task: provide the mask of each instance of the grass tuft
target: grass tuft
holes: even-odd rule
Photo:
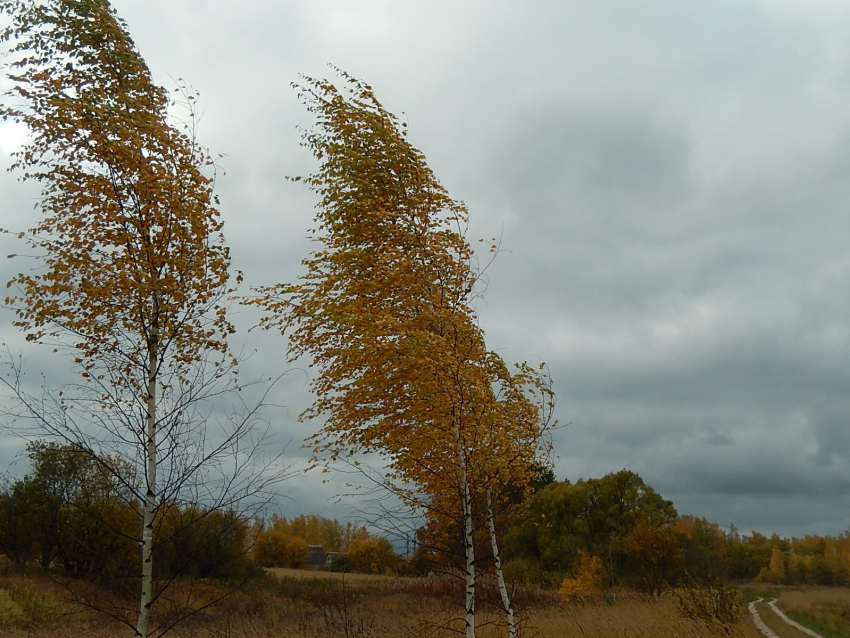
[[[0,625],[4,625],[16,622],[26,618],[23,608],[14,600],[6,589],[0,589]]]

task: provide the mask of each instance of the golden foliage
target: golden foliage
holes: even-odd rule
[[[165,90],[155,85],[125,26],[105,0],[68,0],[39,4],[6,0],[0,6],[13,20],[2,33],[2,40],[11,40],[20,57],[11,64],[12,93],[20,104],[3,106],[3,117],[25,124],[32,134],[28,143],[15,157],[13,167],[44,186],[39,207],[46,216],[21,237],[42,257],[43,271],[19,274],[12,282],[22,293],[5,299],[17,311],[18,324],[31,340],[71,338],[86,378],[98,364],[111,360],[109,383],[137,390],[145,387],[150,345],[157,344],[159,366],[167,359],[182,381],[188,366],[210,351],[226,352],[225,336],[230,330],[221,301],[227,293],[229,254],[220,232],[222,226],[212,193],[212,179],[202,172],[213,162],[196,141],[190,125],[183,132],[169,124],[168,110],[172,103]]]
[[[372,536],[365,539],[355,539],[348,548],[348,555],[353,571],[376,574],[394,574],[399,564],[399,559],[388,540]]]
[[[465,238],[467,211],[462,203],[452,200],[428,167],[421,152],[408,143],[402,124],[382,107],[369,86],[341,72],[347,91],[341,91],[330,82],[307,78],[300,91],[309,111],[317,115],[318,127],[303,134],[304,143],[321,163],[320,171],[304,180],[320,196],[314,238],[322,247],[303,262],[307,271],[296,284],[281,284],[260,290],[254,301],[268,312],[261,326],[290,333],[290,360],[308,355],[319,372],[311,383],[317,401],[301,418],[326,417],[324,426],[310,439],[316,459],[336,460],[362,453],[378,453],[387,471],[375,481],[394,492],[412,509],[431,514],[437,509],[461,525],[465,560],[465,635],[475,634],[475,574],[473,502],[505,484],[530,485],[535,461],[548,452],[543,439],[546,413],[554,401],[545,375],[523,363],[512,373],[498,355],[487,350],[473,306],[480,277],[472,250]]]
[[[281,567],[298,568],[302,566],[305,559],[311,554],[307,541],[301,537],[287,535],[280,530],[272,528],[259,533],[252,550],[252,557],[260,565],[264,567]]]
[[[141,502],[141,590],[136,634],[146,636],[152,591],[155,510],[164,497],[161,483],[169,483],[177,492],[211,457],[185,448],[187,435],[195,445],[203,441],[202,425],[188,426],[185,418],[200,397],[216,394],[209,388],[236,369],[225,338],[233,329],[225,317],[230,258],[221,233],[222,225],[212,192],[213,179],[203,173],[214,163],[194,137],[192,104],[197,96],[182,90],[189,107],[189,123],[181,130],[170,124],[168,110],[172,103],[166,91],[153,83],[150,72],[125,28],[107,0],[0,0],[0,11],[10,16],[12,23],[0,32],[0,39],[12,42],[11,93],[17,103],[1,107],[2,117],[28,126],[30,140],[15,156],[13,168],[42,185],[41,222],[20,236],[40,258],[42,269],[17,275],[9,284],[18,290],[5,300],[17,312],[15,324],[27,333],[27,339],[70,347],[87,385],[80,402],[91,406],[91,418],[104,432],[99,436],[76,424],[62,399],[58,426],[42,413],[34,416],[45,427],[88,450],[88,442],[130,451],[127,456],[142,466],[136,477],[123,477]],[[171,465],[157,483],[157,464],[165,457]],[[166,410],[161,405],[164,394],[173,399]]]
[[[551,406],[552,396],[543,374],[523,363],[512,373],[497,354],[487,351],[473,305],[480,287],[474,254],[464,236],[468,214],[463,204],[451,199],[426,164],[423,155],[407,141],[403,125],[380,105],[369,86],[342,73],[348,92],[341,91],[330,82],[307,78],[299,90],[309,110],[318,117],[317,127],[304,135],[304,143],[321,163],[320,172],[303,180],[320,196],[315,237],[322,247],[303,262],[307,271],[296,284],[281,284],[260,290],[255,302],[268,312],[261,326],[290,334],[290,359],[310,355],[318,372],[311,385],[317,399],[301,418],[326,417],[325,425],[312,439],[314,454],[334,459],[364,451],[381,453],[388,467],[387,481],[408,503],[421,504],[418,493],[459,495],[468,475],[476,487],[506,482],[527,483],[530,463],[541,453],[541,410]]]
[[[337,520],[324,518],[316,515],[302,515],[289,519],[284,517],[272,516],[269,526],[258,531],[252,552],[253,559],[259,564],[265,567],[299,567],[309,554],[308,544],[321,545],[324,552],[346,552],[358,541],[374,540],[365,527],[339,523]]]
[[[585,602],[591,599],[601,598],[603,594],[603,584],[604,572],[601,559],[582,550],[579,554],[575,576],[571,578],[565,578],[560,585],[558,593],[565,602]]]
[[[773,546],[771,550],[771,555],[769,565],[761,569],[755,580],[757,582],[764,582],[768,583],[779,584],[783,582],[786,575],[786,558],[785,554],[779,547]]]

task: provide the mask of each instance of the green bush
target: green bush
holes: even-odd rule
[[[11,624],[21,625],[34,623],[41,625],[57,622],[71,611],[70,605],[39,587],[33,586],[27,586],[12,582],[6,582],[0,588],[0,626]]]
[[[333,560],[327,569],[332,572],[341,572],[346,573],[351,572],[353,567],[352,562],[347,556],[343,555]]]
[[[26,615],[20,605],[14,601],[6,589],[0,589],[0,625],[6,624],[24,619]]]

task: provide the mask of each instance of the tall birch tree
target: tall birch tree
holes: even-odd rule
[[[16,291],[5,301],[17,311],[17,324],[30,340],[72,350],[83,378],[75,397],[54,395],[56,402],[42,402],[22,392],[19,378],[9,384],[25,404],[24,414],[50,433],[97,457],[118,452],[135,471],[119,477],[135,502],[140,520],[140,590],[136,617],[122,618],[141,638],[166,629],[150,626],[150,608],[162,591],[154,583],[155,527],[168,505],[188,496],[213,509],[230,507],[260,485],[244,471],[256,446],[247,445],[251,415],[237,417],[230,430],[215,440],[206,434],[207,413],[200,412],[197,402],[232,388],[236,363],[225,338],[233,330],[224,313],[230,289],[230,255],[221,233],[222,224],[213,191],[212,158],[195,140],[191,107],[185,126],[172,125],[168,110],[173,104],[166,90],[155,84],[126,27],[106,0],[1,0],[0,9],[12,22],[0,35],[15,55],[9,77],[14,84],[3,110],[3,118],[25,124],[31,134],[12,167],[42,185],[41,222],[20,236],[40,258],[40,268],[18,275],[10,284]],[[222,471],[215,483],[206,471]],[[195,96],[182,92],[190,106]]]
[[[467,209],[449,196],[428,167],[423,155],[406,140],[405,125],[382,107],[369,86],[341,72],[346,88],[341,91],[330,82],[306,78],[299,94],[318,121],[316,127],[304,133],[304,144],[322,164],[318,173],[303,179],[320,198],[314,235],[322,247],[303,262],[307,271],[296,284],[282,284],[262,289],[255,302],[269,311],[261,325],[289,333],[291,359],[309,355],[318,371],[311,385],[317,399],[301,418],[326,417],[325,426],[312,438],[316,455],[333,460],[364,452],[380,454],[387,467],[384,483],[415,510],[440,509],[461,522],[466,590],[464,600],[465,634],[475,636],[476,561],[473,534],[479,523],[475,504],[487,490],[524,477],[541,452],[545,423],[540,414],[551,402],[551,393],[541,372],[523,364],[512,372],[486,345],[473,305],[480,286],[474,253],[466,239]]]

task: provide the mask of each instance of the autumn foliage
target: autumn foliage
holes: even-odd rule
[[[565,578],[559,588],[559,595],[567,602],[577,602],[582,603],[595,599],[600,599],[603,595],[603,585],[604,573],[602,561],[598,556],[591,555],[584,551],[580,551],[577,560],[574,577]]]
[[[228,291],[229,251],[224,244],[210,177],[202,171],[213,162],[188,129],[184,131],[171,125],[168,110],[173,103],[165,90],[154,84],[123,23],[104,0],[64,0],[41,5],[25,2],[2,2],[0,8],[13,16],[13,25],[1,33],[4,40],[12,39],[21,57],[12,63],[13,94],[21,105],[3,107],[3,117],[24,123],[32,133],[28,144],[15,157],[13,168],[44,185],[39,207],[46,216],[23,237],[42,258],[45,269],[37,274],[20,274],[13,280],[22,293],[5,301],[17,310],[18,324],[32,340],[71,338],[81,365],[88,372],[109,360],[109,382],[144,393],[147,383],[146,367],[150,343],[159,343],[157,366],[167,361],[183,379],[188,366],[209,351],[226,351],[225,336],[230,330],[221,301]]]
[[[19,236],[40,259],[41,269],[18,274],[10,283],[17,290],[6,299],[27,339],[70,350],[85,381],[70,398],[59,392],[52,403],[28,399],[20,389],[20,377],[8,384],[41,429],[102,461],[108,450],[128,460],[134,471],[115,474],[138,503],[141,589],[135,635],[147,637],[150,608],[158,593],[152,585],[156,519],[183,490],[200,484],[192,478],[205,471],[214,452],[203,447],[204,436],[195,405],[221,379],[226,387],[235,363],[225,340],[232,328],[225,315],[229,286],[230,255],[221,234],[222,224],[212,191],[211,158],[194,138],[191,92],[181,93],[190,106],[186,126],[173,126],[168,112],[173,103],[167,92],[156,84],[124,25],[107,0],[2,0],[0,10],[12,19],[0,38],[12,43],[11,98],[1,109],[4,118],[26,125],[31,135],[11,167],[42,186],[41,221]],[[206,477],[194,496],[218,506]],[[79,404],[85,406],[82,417],[72,415]],[[230,445],[241,435],[225,436]]]
[[[375,539],[365,527],[313,515],[301,515],[293,518],[274,516],[257,533],[252,552],[253,559],[264,567],[302,567],[310,552],[308,545],[320,545],[324,552],[348,553],[354,544],[361,541],[371,541]]]
[[[478,278],[473,253],[464,236],[467,217],[465,206],[449,197],[425,163],[422,154],[407,142],[403,125],[380,105],[369,87],[343,74],[352,94],[346,96],[329,83],[308,78],[300,94],[318,119],[317,128],[305,134],[305,143],[321,163],[320,173],[303,179],[319,196],[316,238],[324,247],[305,260],[306,273],[297,284],[281,284],[260,290],[263,296],[253,301],[269,311],[261,325],[289,334],[291,360],[309,354],[319,373],[311,384],[317,401],[301,415],[306,418],[327,416],[326,424],[314,438],[316,452],[335,456],[357,452],[383,453],[397,485],[429,485],[458,486],[458,451],[474,450],[478,471],[486,465],[499,469],[504,479],[512,472],[524,472],[522,463],[509,463],[518,457],[533,459],[538,451],[540,416],[538,406],[526,399],[525,387],[548,392],[538,373],[523,365],[513,376],[497,355],[486,350],[473,306]],[[493,384],[498,384],[501,395],[493,395]]]
[[[474,573],[473,527],[478,524],[472,505],[490,490],[512,483],[523,485],[530,481],[531,467],[546,450],[543,433],[552,397],[545,376],[524,363],[511,371],[497,354],[487,350],[473,305],[480,289],[477,262],[465,235],[468,214],[463,204],[450,198],[425,162],[424,156],[408,142],[404,125],[382,107],[369,86],[341,72],[345,91],[329,82],[307,78],[299,93],[318,124],[304,135],[304,142],[321,165],[319,172],[303,179],[319,197],[315,237],[322,247],[303,262],[307,272],[294,284],[281,284],[260,290],[261,296],[253,301],[268,310],[262,325],[289,334],[291,359],[309,355],[318,373],[311,384],[317,400],[301,417],[326,417],[325,424],[312,439],[315,454],[330,460],[377,452],[387,469],[381,482],[415,510],[428,512],[439,503],[439,512],[463,522],[467,581],[467,635],[472,637]]]

